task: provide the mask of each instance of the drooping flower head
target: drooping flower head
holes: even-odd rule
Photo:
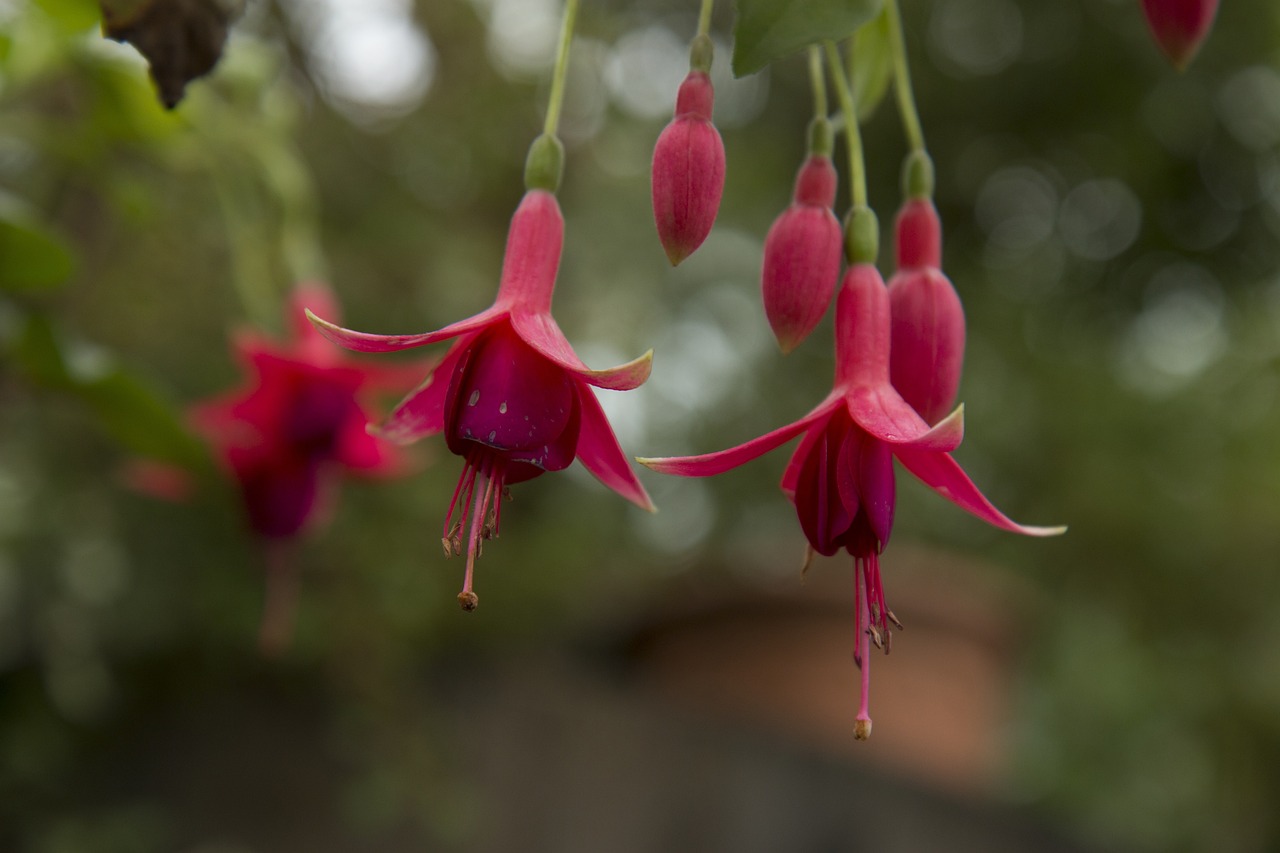
[[[1160,48],[1178,70],[1184,69],[1195,56],[1211,28],[1219,5],[1218,0],[1142,0],[1143,10],[1152,34]]]
[[[761,287],[766,316],[783,352],[789,352],[808,336],[827,311],[839,276],[843,238],[841,226],[831,209],[836,193],[837,174],[829,156],[815,153],[807,158],[796,178],[792,204],[776,219],[766,236],[762,266]]]
[[[966,334],[964,311],[954,286],[941,270],[941,226],[936,209],[928,196],[908,199],[899,213],[896,225],[897,249],[897,270],[889,283],[891,310],[891,378],[894,388],[928,423],[936,423],[954,406],[962,371]]]
[[[706,69],[693,68],[680,86],[674,118],[661,133],[654,149],[651,180],[652,197],[656,228],[671,265],[677,265],[696,250],[708,236],[715,221],[723,191],[725,176],[725,153],[720,134],[711,121],[714,95],[711,81]]]
[[[854,558],[859,646],[856,656],[862,675],[862,698],[854,734],[861,739],[870,735],[869,696],[869,644],[889,650],[891,625],[899,624],[885,602],[878,560],[891,534],[895,503],[894,459],[942,497],[993,525],[1011,531],[1035,536],[1054,535],[1063,529],[1021,526],[1004,515],[981,493],[951,456],[963,435],[962,408],[931,428],[890,385],[890,315],[888,290],[874,264],[862,263],[849,267],[837,297],[835,378],[833,390],[821,404],[797,421],[739,446],[706,455],[639,460],[656,471],[683,476],[711,476],[744,464],[798,436],[803,436],[783,475],[781,487],[794,506],[811,550],[829,556],[845,548]]]
[[[328,289],[315,283],[298,287],[290,298],[286,319],[292,335],[282,344],[251,331],[233,338],[233,349],[243,365],[249,381],[244,388],[191,407],[190,418],[197,432],[208,441],[237,484],[250,529],[268,543],[269,598],[263,621],[263,646],[275,651],[287,638],[291,624],[293,571],[280,544],[300,534],[322,514],[343,472],[368,476],[390,476],[405,470],[399,449],[368,434],[370,419],[365,397],[373,391],[400,392],[412,385],[414,376],[402,369],[364,364],[347,357],[322,338],[306,320],[305,309],[311,308],[338,316],[338,306]]]
[[[528,190],[512,218],[497,299],[490,309],[436,331],[415,335],[375,335],[343,329],[317,317],[311,319],[326,338],[360,352],[388,352],[454,339],[453,345],[423,383],[400,403],[377,432],[400,444],[443,431],[449,449],[465,462],[443,525],[442,538],[446,555],[467,553],[466,575],[459,601],[465,610],[474,610],[478,600],[472,588],[474,565],[483,540],[497,536],[505,487],[566,467],[576,458],[607,487],[647,510],[653,507],[621,448],[590,386],[623,391],[642,385],[651,371],[651,353],[613,369],[593,371],[580,361],[549,312],[563,243],[563,219],[554,194],[541,188]]]

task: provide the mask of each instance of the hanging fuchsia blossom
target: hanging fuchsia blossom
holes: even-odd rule
[[[950,281],[939,268],[941,256],[941,225],[933,202],[925,196],[907,200],[897,218],[897,271],[889,283],[891,311],[891,380],[895,389],[928,423],[936,423],[954,405],[961,376],[966,335],[964,314],[959,297]]]
[[[677,265],[696,250],[708,236],[717,215],[725,181],[725,154],[722,140],[711,120],[714,94],[710,78],[704,70],[690,70],[679,89],[674,118],[661,133],[654,150],[651,181],[654,215],[661,242],[672,265]]]
[[[239,334],[232,343],[251,380],[246,388],[194,406],[190,417],[198,432],[214,445],[239,484],[251,530],[271,540],[296,536],[315,515],[322,502],[322,493],[331,488],[340,470],[375,476],[393,475],[404,468],[397,449],[367,433],[370,419],[362,398],[372,390],[401,391],[413,384],[406,370],[356,363],[324,340],[306,320],[305,309],[312,308],[337,316],[338,306],[326,288],[312,285],[299,287],[292,296],[288,316],[293,338],[282,346],[254,333]]]
[[[1197,52],[1211,29],[1218,6],[1218,0],[1142,0],[1142,5],[1150,30],[1158,45],[1175,67],[1180,70],[1186,67]]]
[[[403,393],[422,371],[360,364],[326,342],[306,320],[306,307],[338,317],[338,307],[327,288],[314,284],[299,287],[292,296],[286,318],[293,334],[283,345],[251,332],[238,335],[232,344],[249,377],[248,387],[194,406],[190,417],[195,428],[214,448],[238,486],[250,529],[267,542],[268,592],[261,637],[264,650],[276,652],[288,641],[296,592],[296,572],[284,543],[299,534],[325,510],[342,472],[378,477],[400,474],[406,469],[399,449],[368,434],[370,419],[363,398],[372,391]],[[150,487],[166,484],[171,496],[184,497],[174,486],[184,481],[179,470],[155,466],[134,468]]]
[[[766,316],[782,351],[787,354],[808,336],[827,311],[839,276],[843,239],[841,226],[831,209],[836,193],[837,174],[829,156],[813,154],[804,163],[796,178],[792,204],[775,220],[766,237],[762,267],[762,293]]]
[[[895,391],[889,382],[889,294],[877,269],[865,262],[849,268],[837,299],[835,380],[833,390],[819,406],[795,422],[739,446],[699,456],[639,460],[656,471],[683,476],[713,476],[748,462],[800,435],[804,435],[784,473],[780,486],[794,506],[811,550],[829,556],[844,548],[854,557],[858,640],[856,659],[862,672],[862,697],[854,735],[869,737],[869,643],[888,650],[891,641],[890,626],[899,624],[885,602],[878,560],[891,534],[895,504],[894,459],[941,496],[992,525],[1018,533],[1039,536],[1059,534],[1064,528],[1025,527],[1011,520],[986,499],[951,456],[963,435],[962,408],[932,428]]]
[[[651,370],[651,353],[613,369],[592,371],[579,360],[549,312],[563,243],[563,220],[555,196],[544,190],[528,190],[514,215],[508,237],[499,293],[492,308],[434,332],[415,335],[376,335],[341,329],[315,316],[312,320],[326,337],[350,349],[365,352],[387,352],[457,339],[423,384],[400,403],[379,430],[379,435],[403,444],[442,431],[450,450],[465,460],[443,527],[443,543],[447,556],[466,552],[467,564],[460,604],[468,611],[479,601],[472,589],[473,569],[483,540],[498,536],[500,501],[506,486],[565,468],[577,457],[602,483],[642,508],[652,510],[651,501],[631,468],[590,386],[625,391],[643,384]]]

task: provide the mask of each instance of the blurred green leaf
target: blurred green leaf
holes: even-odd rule
[[[33,314],[28,317],[9,354],[13,360],[33,382],[52,388],[67,388],[72,384],[52,325],[44,315]]]
[[[0,289],[11,292],[49,289],[62,284],[70,277],[75,267],[74,256],[62,241],[32,223],[8,215],[0,208]]]
[[[9,354],[31,382],[52,389],[71,393],[90,407],[108,433],[130,452],[146,458],[193,468],[201,467],[207,458],[202,444],[185,427],[180,413],[144,381],[111,362],[109,358],[90,351],[85,358],[70,354],[47,317],[34,313],[29,315]]]
[[[92,0],[36,0],[36,4],[65,32],[81,32],[99,23],[100,17],[98,5]]]
[[[151,459],[193,467],[198,466],[205,457],[202,445],[184,426],[178,413],[142,381],[118,367],[102,376],[76,383],[76,392],[94,411],[108,432],[122,445],[135,454]]]
[[[742,76],[758,71],[770,63],[819,41],[845,39],[880,10],[883,0],[738,0],[732,64],[735,76]]]
[[[893,75],[891,36],[887,11],[882,8],[874,18],[857,30],[850,56],[850,68],[851,82],[858,120],[865,121],[874,113],[886,94]]]

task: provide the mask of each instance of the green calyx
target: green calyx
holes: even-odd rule
[[[530,147],[526,161],[524,176],[525,190],[541,189],[554,193],[558,190],[563,173],[564,153],[563,145],[556,136],[544,133],[535,139]]]
[[[851,265],[876,262],[879,248],[879,231],[878,220],[874,212],[868,207],[853,207],[846,218],[844,225],[844,245],[846,261]]]
[[[930,156],[923,150],[912,151],[905,159],[902,172],[902,188],[906,198],[932,198],[934,190],[934,167]]]
[[[709,35],[701,33],[692,40],[690,51],[690,69],[700,71],[709,74],[713,63],[714,45]]]
[[[813,155],[819,155],[830,157],[832,153],[834,144],[834,135],[830,122],[824,117],[818,117],[811,121],[808,128],[808,154]]]

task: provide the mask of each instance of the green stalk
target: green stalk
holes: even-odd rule
[[[897,0],[886,0],[885,10],[888,18],[890,33],[890,42],[894,72],[894,81],[896,96],[902,121],[909,146],[913,153],[926,151],[921,124],[914,96],[906,54],[904,37],[899,6]]]
[[[839,52],[834,42],[826,41],[824,45],[826,51],[829,72],[834,82],[843,117],[849,159],[852,206],[855,209],[867,207],[867,194],[865,168],[862,145],[853,97],[840,58]]]
[[[566,0],[562,21],[561,33],[556,56],[552,83],[543,134],[554,137],[557,133],[564,92],[571,43],[579,4],[579,0]]]

